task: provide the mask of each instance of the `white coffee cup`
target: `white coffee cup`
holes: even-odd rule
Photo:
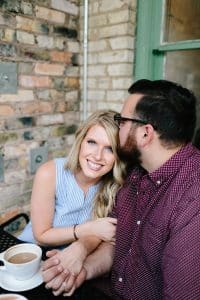
[[[37,245],[29,243],[23,243],[11,247],[6,250],[3,256],[4,267],[0,267],[1,268],[6,269],[6,271],[16,279],[19,280],[25,280],[31,278],[33,275],[37,273],[40,267],[42,252],[41,248]]]
[[[8,293],[10,294],[1,294],[0,296],[0,300],[26,300],[28,299],[23,296],[19,294],[14,294]]]

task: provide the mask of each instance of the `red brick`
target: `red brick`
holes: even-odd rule
[[[66,52],[52,51],[50,55],[51,56],[51,60],[54,62],[63,62],[67,64],[70,64],[71,62],[72,53],[70,52]]]
[[[39,18],[47,20],[51,22],[54,22],[64,24],[65,20],[65,14],[61,12],[46,8],[38,6],[36,6],[36,17]]]
[[[65,66],[60,64],[56,64],[40,63],[36,63],[35,68],[35,73],[38,74],[58,76],[63,75]]]
[[[0,105],[0,116],[9,116],[14,115],[14,111],[12,107],[8,105]]]
[[[69,77],[68,80],[68,87],[73,88],[79,88],[79,78],[75,77]]]
[[[19,82],[21,86],[30,88],[37,87],[51,87],[51,79],[47,76],[35,76],[21,75],[19,78]]]
[[[39,101],[41,102],[37,102],[30,104],[26,105],[21,109],[22,111],[22,113],[27,114],[44,113],[48,113],[52,112],[52,107],[51,103],[47,102],[43,102]]]
[[[12,209],[12,210],[7,212],[2,215],[1,214],[0,220],[0,224],[4,223],[5,222],[13,217],[19,213],[20,213],[20,212],[19,208],[14,208],[16,209]]]
[[[58,112],[63,113],[67,111],[67,106],[68,106],[66,102],[60,102],[56,104],[55,111]]]

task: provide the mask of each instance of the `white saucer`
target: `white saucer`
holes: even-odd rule
[[[11,291],[17,292],[18,291],[24,291],[32,289],[40,285],[43,281],[41,273],[41,270],[40,270],[31,278],[23,281],[17,280],[12,276],[4,270],[0,270],[0,287],[1,287],[6,290]]]
[[[13,294],[9,293],[5,293],[7,294],[0,294],[0,299],[4,299],[4,300],[8,299],[6,300],[10,299],[23,300],[29,300],[23,296],[19,294],[11,293]]]

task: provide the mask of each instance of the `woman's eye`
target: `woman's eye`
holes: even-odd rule
[[[106,147],[106,148],[109,152],[113,153],[112,147],[110,146]]]
[[[126,121],[120,120],[119,126],[122,125],[122,126],[126,123],[124,122]]]
[[[95,144],[97,143],[93,140],[88,140],[87,143],[90,144]]]

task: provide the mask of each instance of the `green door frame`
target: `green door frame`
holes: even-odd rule
[[[191,40],[183,41],[172,43],[162,43],[162,38],[163,18],[165,6],[165,0],[137,0],[137,19],[136,42],[136,50],[135,65],[134,76],[135,80],[143,78],[151,79],[153,80],[158,79],[162,79],[164,76],[164,65],[165,53],[169,51],[178,51],[185,50],[200,49],[200,40]]]

